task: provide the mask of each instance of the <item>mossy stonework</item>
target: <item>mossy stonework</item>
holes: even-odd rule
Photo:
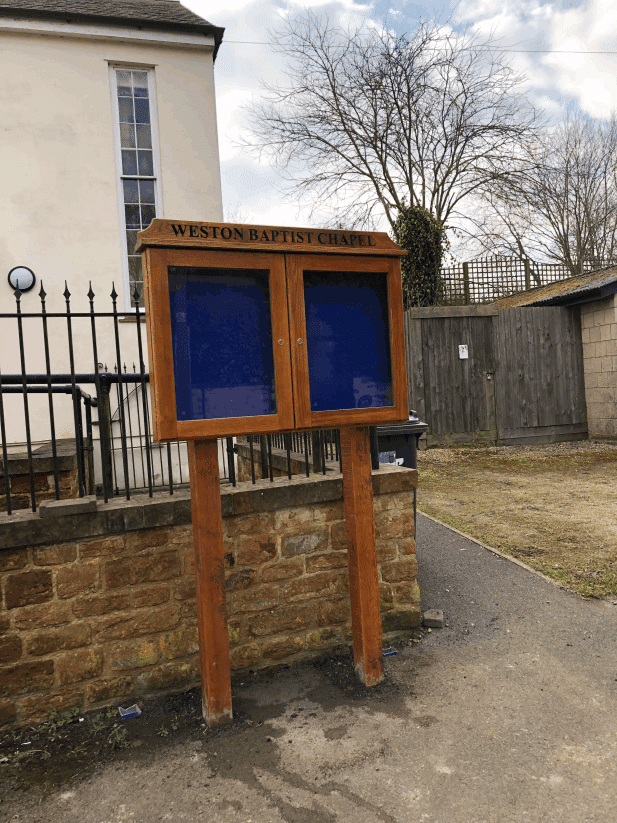
[[[199,677],[193,549],[189,492],[180,492],[172,498],[162,496],[101,504],[95,513],[40,517],[29,512],[0,516],[0,723],[18,725],[42,719],[51,711],[77,707],[80,711],[123,702],[151,693],[195,686]],[[232,670],[259,669],[327,653],[351,642],[350,615],[341,475],[324,477],[299,477],[283,483],[242,483],[222,495],[229,637]],[[413,493],[417,480],[416,471],[386,466],[373,474],[376,539],[383,627],[386,633],[412,628],[421,622],[413,521]]]

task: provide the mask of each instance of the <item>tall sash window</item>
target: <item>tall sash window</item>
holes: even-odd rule
[[[122,242],[125,292],[129,298],[125,303],[135,306],[134,293],[136,286],[140,293],[139,304],[143,308],[143,278],[140,255],[134,253],[138,231],[147,228],[153,218],[160,214],[159,182],[155,114],[152,71],[113,67],[112,72],[113,106],[116,119],[116,151],[119,182],[118,191],[122,228]]]

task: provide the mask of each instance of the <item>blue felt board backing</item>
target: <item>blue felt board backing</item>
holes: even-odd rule
[[[387,273],[354,273],[330,271],[304,271],[304,288],[311,411],[318,411],[389,406],[393,405],[387,284]]]
[[[168,267],[168,275],[177,416],[177,420],[193,420],[256,416],[276,413],[276,401],[268,270]]]

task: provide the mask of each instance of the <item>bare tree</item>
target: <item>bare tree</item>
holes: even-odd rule
[[[477,237],[485,250],[519,257],[559,262],[567,266],[573,275],[591,267],[597,267],[614,262],[617,258],[617,121],[614,115],[607,121],[598,122],[587,116],[577,115],[541,135],[535,145],[527,146],[525,154],[518,158],[519,167],[516,173],[498,182],[484,197],[487,208],[483,217],[476,220]]]
[[[412,36],[397,36],[367,25],[345,30],[309,12],[303,18],[290,20],[274,37],[274,47],[288,57],[287,83],[266,88],[265,100],[250,107],[252,136],[245,144],[269,156],[279,166],[289,194],[317,210],[327,204],[336,219],[346,225],[373,225],[385,215],[394,231],[397,215],[409,204],[425,207],[444,225],[463,215],[463,201],[510,173],[511,159],[531,139],[539,125],[538,115],[518,91],[523,79],[514,73],[493,41],[463,40],[442,26],[422,24]]]

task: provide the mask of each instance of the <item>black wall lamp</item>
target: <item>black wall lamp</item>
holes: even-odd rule
[[[16,266],[9,271],[8,278],[9,284],[15,291],[18,287],[21,292],[29,291],[35,285],[36,277],[34,273],[30,268],[23,266]]]

